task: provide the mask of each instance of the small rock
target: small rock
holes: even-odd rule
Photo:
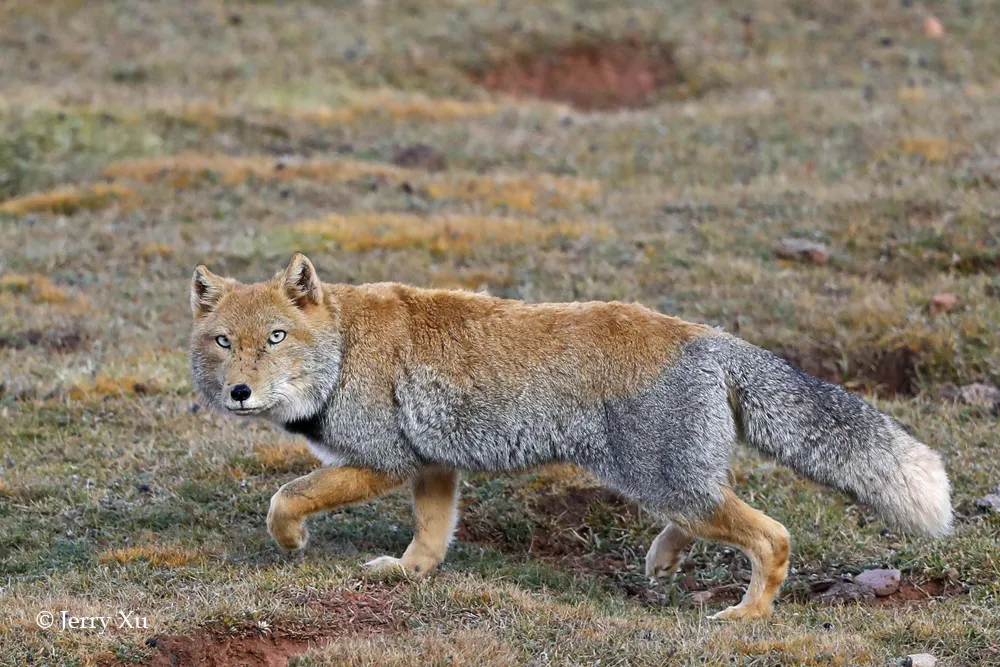
[[[901,580],[901,571],[893,569],[875,569],[865,571],[854,577],[854,582],[858,584],[864,584],[872,587],[877,597],[886,597],[898,591]]]
[[[700,591],[692,594],[692,601],[698,604],[704,604],[710,601],[713,595],[711,591]]]
[[[941,293],[932,297],[929,308],[931,315],[937,315],[950,312],[958,305],[958,299],[954,294],[948,293]]]
[[[876,595],[874,590],[871,586],[854,582],[838,581],[825,591],[818,596],[819,601],[831,604],[844,604],[848,602],[858,602],[876,599]]]
[[[444,155],[439,151],[431,146],[417,143],[400,149],[393,155],[392,164],[401,167],[423,169],[429,171],[441,171],[445,169],[446,164]]]
[[[823,244],[803,239],[791,238],[783,239],[775,252],[777,256],[786,259],[794,259],[802,261],[809,261],[817,265],[825,265],[829,260],[829,249]]]
[[[944,38],[945,32],[944,26],[939,19],[932,15],[929,15],[925,17],[923,25],[925,35],[930,38],[940,40]]]
[[[991,407],[1000,405],[1000,389],[992,384],[982,383],[973,383],[959,387],[947,387],[942,389],[940,393],[942,397],[972,405],[977,405],[985,407]]]
[[[938,661],[933,655],[925,653],[908,655],[903,664],[911,667],[934,667]]]
[[[1000,513],[1000,494],[992,493],[994,494],[988,494],[976,501],[976,508],[983,512],[995,512]]]

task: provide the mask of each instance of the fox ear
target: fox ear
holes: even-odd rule
[[[193,314],[196,320],[214,310],[220,300],[227,290],[226,280],[212,273],[203,265],[199,265],[195,270],[192,279],[190,301]]]
[[[317,305],[322,303],[323,299],[322,285],[310,260],[303,253],[295,253],[283,274],[282,279],[285,292],[294,303],[301,308],[311,305]]]

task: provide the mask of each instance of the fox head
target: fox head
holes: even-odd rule
[[[266,282],[247,284],[214,275],[204,266],[197,266],[192,279],[190,299],[194,320],[190,351],[191,369],[194,383],[209,406],[238,415],[254,415],[278,423],[285,423],[313,416],[326,404],[338,384],[341,350],[337,308],[317,276],[313,265],[306,256],[297,253],[285,269]]]

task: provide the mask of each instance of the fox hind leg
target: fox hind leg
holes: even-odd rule
[[[426,468],[413,479],[412,486],[415,521],[415,530],[413,539],[401,558],[382,556],[367,563],[366,567],[375,571],[401,569],[414,576],[424,576],[435,568],[444,558],[455,529],[458,516],[457,512],[459,471],[437,468]]]
[[[747,554],[752,564],[751,581],[741,602],[714,615],[712,619],[725,620],[757,618],[769,616],[773,610],[773,601],[787,575],[790,544],[788,531],[781,524],[743,502],[729,488],[724,488],[722,502],[711,515],[685,523],[684,528],[695,536],[710,540],[725,542],[739,548]]]
[[[692,536],[675,523],[669,523],[655,539],[646,555],[645,570],[647,577],[656,578],[672,575],[678,568],[682,559],[684,549],[691,543]]]

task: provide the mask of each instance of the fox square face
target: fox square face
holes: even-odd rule
[[[190,300],[194,321],[191,343],[191,372],[202,397],[210,406],[238,415],[252,415],[282,424],[314,415],[331,395],[339,376],[340,342],[334,324],[335,317],[313,266],[305,256],[297,254],[287,268],[266,282],[246,285],[213,274],[203,266],[196,267],[192,280]]]

